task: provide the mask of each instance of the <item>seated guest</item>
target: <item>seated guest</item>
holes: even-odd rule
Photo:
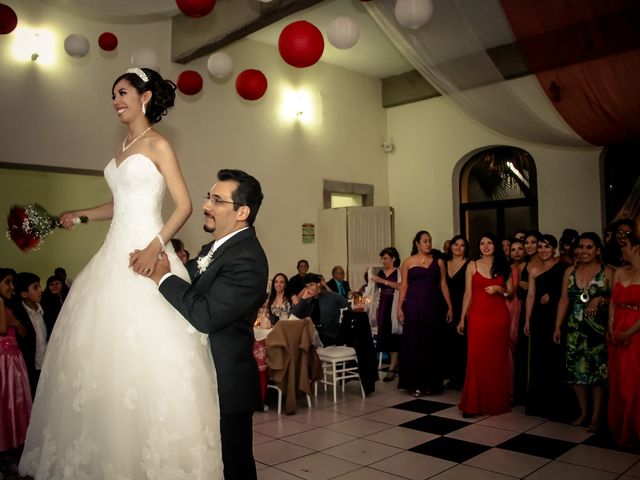
[[[267,311],[271,324],[275,325],[279,319],[288,319],[291,307],[291,299],[286,294],[286,289],[288,281],[286,275],[282,273],[278,273],[273,277],[267,303]]]
[[[185,248],[183,241],[177,238],[172,238],[171,243],[173,247],[176,254],[183,264],[187,263],[189,259],[189,252]]]
[[[315,325],[321,340],[324,346],[335,345],[339,334],[339,326],[341,310],[348,307],[348,303],[346,299],[337,293],[330,291],[323,291],[321,288],[321,280],[319,276],[314,274],[309,274],[305,276],[305,285],[299,296],[299,302],[291,308],[291,313],[299,318],[310,317]]]
[[[338,293],[345,298],[348,298],[348,294],[351,290],[349,284],[345,279],[345,272],[342,266],[337,265],[333,267],[331,274],[333,278],[326,283],[327,287],[334,292]]]
[[[298,273],[289,279],[286,292],[289,297],[296,303],[298,295],[305,286],[305,277],[307,276],[309,269],[309,264],[307,260],[302,259],[297,262],[297,269]]]
[[[42,294],[41,304],[44,314],[44,320],[47,331],[47,341],[48,341],[69,289],[66,286],[61,278],[54,275],[48,278],[45,289]]]

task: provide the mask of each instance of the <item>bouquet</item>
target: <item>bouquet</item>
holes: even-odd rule
[[[37,250],[48,235],[55,230],[62,227],[58,218],[51,215],[41,206],[37,204],[29,205],[23,206],[14,206],[10,209],[8,217],[8,229],[6,233],[7,238],[11,239],[23,252],[27,252],[31,250]],[[77,223],[87,223],[89,219],[85,216],[80,216]]]

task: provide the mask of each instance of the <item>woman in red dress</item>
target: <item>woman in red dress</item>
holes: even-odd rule
[[[609,395],[608,420],[615,441],[623,446],[636,447],[640,444],[640,375],[640,295],[640,241],[634,236],[630,236],[621,249],[624,258],[630,265],[617,268],[614,274],[612,298],[609,311],[608,335],[609,343],[608,347]]]
[[[469,265],[466,274],[466,284],[461,317],[457,329],[461,335],[467,327],[468,351],[466,377],[459,407],[465,417],[477,415],[495,415],[510,411],[510,373],[509,369],[510,347],[510,315],[505,300],[513,295],[509,265],[495,235],[487,233],[482,236],[480,243],[481,258]]]

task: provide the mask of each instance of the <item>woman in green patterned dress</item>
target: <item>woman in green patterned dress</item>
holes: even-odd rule
[[[577,266],[567,269],[562,282],[565,286],[558,306],[554,336],[554,341],[560,345],[562,337],[561,328],[568,311],[569,312],[566,330],[566,353],[567,383],[572,384],[580,407],[580,414],[572,423],[577,426],[585,422],[588,415],[588,396],[591,391],[593,408],[588,431],[595,432],[599,428],[604,398],[604,389],[608,382],[607,365],[607,356],[605,336],[607,321],[607,304],[609,300],[613,269],[602,264],[600,257],[602,245],[599,236],[592,232],[586,232],[579,237]]]

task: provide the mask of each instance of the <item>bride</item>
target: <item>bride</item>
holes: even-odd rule
[[[151,69],[132,68],[115,80],[112,90],[113,106],[118,117],[128,128],[128,134],[103,172],[113,194],[112,201],[94,208],[65,213],[60,220],[65,229],[72,229],[81,215],[93,220],[113,219],[104,244],[75,280],[52,333],[40,378],[25,446],[19,467],[20,474],[32,476],[36,479],[97,479],[120,480],[158,479],[222,479],[222,469],[217,381],[206,335],[198,333],[160,294],[154,284],[144,277],[152,274],[159,254],[164,249],[170,259],[171,271],[188,281],[189,277],[169,241],[191,215],[191,201],[177,160],[169,142],[152,128],[174,103],[176,86]],[[162,199],[167,188],[175,204],[175,210],[164,224],[161,217]],[[130,268],[129,252],[140,250],[134,266]]]

